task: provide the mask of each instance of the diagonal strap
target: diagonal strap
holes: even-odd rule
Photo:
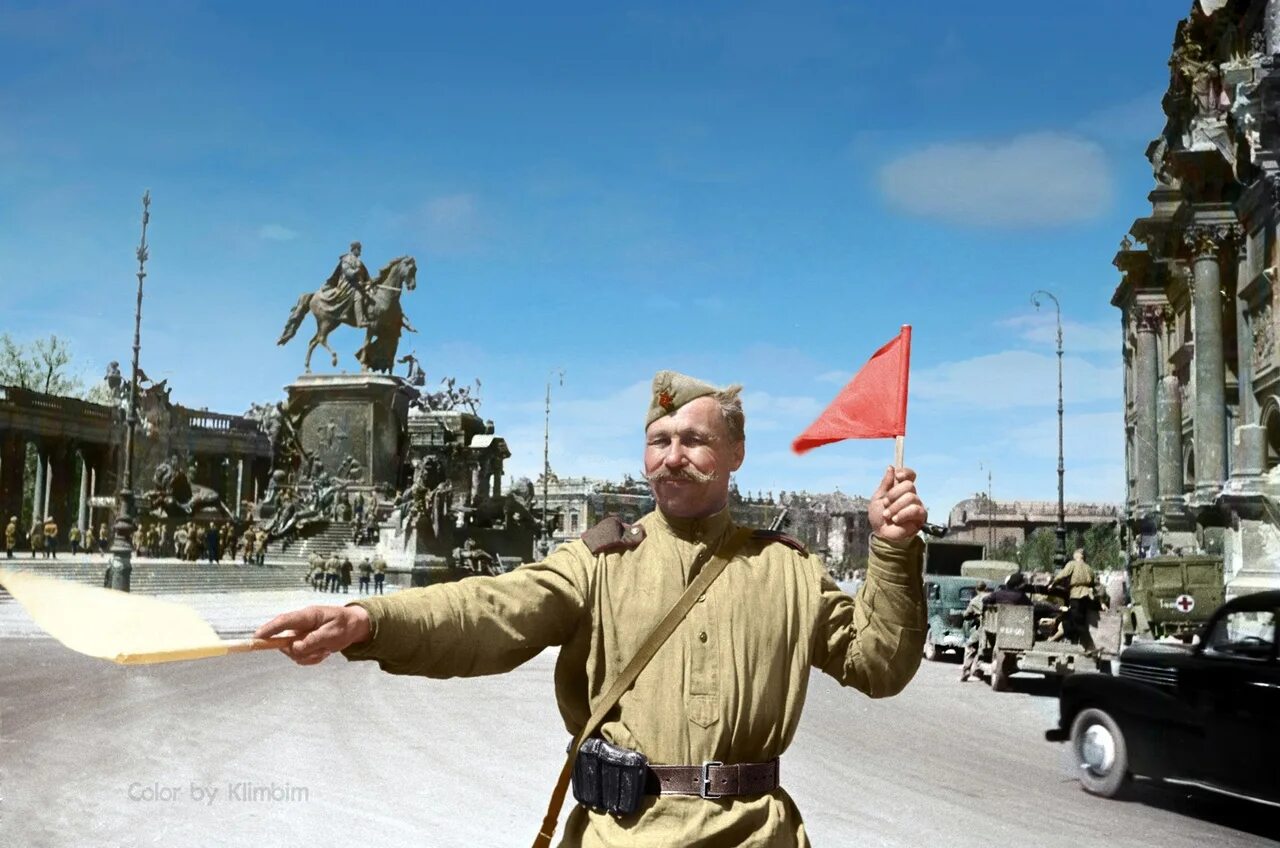
[[[719,576],[753,532],[750,528],[739,528],[730,534],[713,559],[705,565],[678,600],[649,635],[639,650],[614,681],[570,747],[566,760],[554,789],[540,830],[532,848],[549,848],[564,801],[579,747],[591,736],[627,690],[632,686],[642,671],[683,620],[698,599]]]

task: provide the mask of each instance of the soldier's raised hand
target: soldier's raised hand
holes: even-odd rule
[[[903,543],[916,536],[927,521],[928,513],[918,495],[915,484],[916,474],[913,469],[889,467],[870,501],[868,516],[873,534],[891,542]]]
[[[255,638],[268,638],[290,630],[295,634],[294,642],[279,650],[300,665],[314,665],[324,660],[333,653],[369,639],[372,633],[368,613],[360,606],[320,606],[316,605],[279,615],[259,628],[254,634]]]

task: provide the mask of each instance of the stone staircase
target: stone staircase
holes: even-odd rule
[[[290,545],[284,553],[272,549],[278,545],[270,546],[267,555],[268,561],[299,565],[305,570],[309,566],[308,557],[315,552],[326,557],[336,552],[340,557],[346,555],[356,565],[363,556],[373,556],[376,545],[355,545],[351,543],[353,528],[353,522],[331,521],[324,529]]]
[[[141,594],[172,594],[283,590],[298,589],[304,586],[306,564],[277,561],[272,557],[265,566],[244,565],[226,561],[220,564],[192,563],[174,559],[140,559],[133,562],[130,579],[132,591]],[[17,558],[13,560],[0,559],[0,568],[9,568],[75,582],[101,586],[108,562],[105,557],[98,556],[90,559],[61,557],[57,560]],[[0,587],[0,601],[10,601],[10,595]]]

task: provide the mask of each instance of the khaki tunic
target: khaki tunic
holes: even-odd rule
[[[611,742],[645,753],[653,764],[765,762],[781,755],[791,742],[803,708],[811,666],[876,698],[896,694],[911,680],[920,662],[925,630],[925,606],[921,579],[922,545],[917,539],[904,549],[873,538],[866,581],[855,600],[838,588],[819,559],[776,541],[750,540],[644,670],[599,732]],[[356,602],[371,614],[372,639],[344,651],[348,659],[376,659],[384,671],[441,678],[499,673],[515,668],[549,646],[561,645],[555,673],[557,701],[568,733],[580,731],[596,702],[693,577],[689,569],[700,553],[715,549],[732,527],[727,510],[702,520],[667,519],[656,511],[639,519],[647,537],[633,550],[593,555],[581,540],[564,544],[542,561],[493,577],[479,577]],[[808,846],[799,812],[783,788],[763,795],[707,800],[692,796],[649,796],[636,816],[622,820],[575,805],[564,828],[563,846]],[[543,810],[529,810],[530,834],[535,831]],[[563,754],[563,742],[549,744],[548,757]]]
[[[1055,582],[1068,581],[1070,599],[1086,598],[1093,597],[1094,593],[1095,576],[1091,567],[1086,562],[1073,560],[1067,563],[1054,577]]]

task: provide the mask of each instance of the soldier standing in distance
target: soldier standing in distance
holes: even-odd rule
[[[81,539],[81,534],[77,525],[72,525],[68,532],[68,539],[71,552],[73,556],[78,555]]]
[[[887,469],[869,503],[870,543],[867,581],[856,600],[838,588],[819,558],[785,534],[736,527],[728,509],[728,481],[745,459],[744,419],[737,385],[724,389],[666,370],[655,377],[645,433],[644,463],[657,508],[630,526],[611,516],[539,562],[502,574],[401,591],[389,597],[358,600],[344,607],[310,607],[278,616],[256,631],[259,639],[291,629],[298,637],[283,651],[301,665],[314,665],[339,650],[349,659],[376,659],[386,672],[444,677],[505,672],[550,646],[560,645],[556,671],[557,698],[568,731],[579,731],[622,663],[631,657],[699,570],[727,543],[740,548],[599,728],[603,741],[646,755],[654,785],[635,812],[618,818],[580,803],[568,815],[562,846],[680,845],[695,848],[726,845],[778,848],[809,845],[798,809],[778,781],[778,759],[791,742],[801,714],[811,667],[873,697],[888,697],[904,689],[919,667],[926,629],[920,530],[927,518],[910,468]],[[700,775],[706,775],[717,798],[703,796]]]
[[[374,568],[374,593],[378,595],[383,595],[387,568],[387,564],[384,558],[379,554],[375,554],[373,566]]]
[[[982,624],[982,617],[983,605],[988,594],[986,581],[979,581],[975,586],[975,594],[969,601],[963,613],[962,618],[966,626],[970,627],[966,640],[960,677],[960,682],[967,682],[973,673],[979,650],[983,633]]]
[[[5,544],[6,558],[11,559],[17,543],[18,529],[18,520],[17,516],[11,516],[5,530]]]
[[[108,528],[106,522],[102,522],[99,526],[98,533],[98,542],[103,552],[107,551],[109,544],[109,537]]]
[[[47,516],[43,527],[44,541],[44,554],[45,558],[56,558],[56,554],[58,541],[58,527],[52,516],[52,515]]]
[[[373,570],[373,567],[368,556],[364,556],[358,569],[360,573],[358,591],[359,594],[368,594],[370,587],[370,581]]]

